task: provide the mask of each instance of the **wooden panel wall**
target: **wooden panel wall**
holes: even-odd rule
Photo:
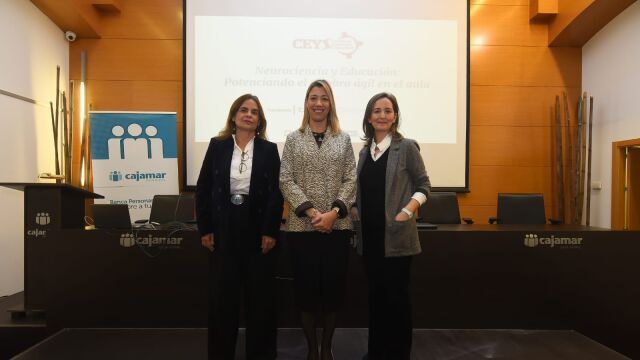
[[[529,24],[528,0],[471,0],[471,81],[470,180],[470,193],[459,195],[463,217],[473,217],[477,223],[486,223],[488,217],[496,214],[497,192],[540,192],[544,194],[548,217],[553,214],[552,179],[552,113],[555,97],[565,91],[569,92],[572,102],[576,102],[581,86],[581,48],[548,48],[547,24]],[[72,44],[70,52],[70,70],[72,79],[79,79],[79,51],[88,51],[88,100],[94,110],[149,110],[178,112],[179,154],[182,160],[182,41],[182,0],[127,0],[122,3],[121,13],[102,18],[100,33],[103,39],[83,39]]]
[[[166,111],[177,112],[178,144],[179,166],[182,166],[183,99],[182,54],[183,41],[182,36],[182,0],[127,0],[120,3],[120,13],[103,14],[99,26],[100,39],[79,39],[70,45],[70,78],[76,82],[76,94],[78,93],[80,76],[80,52],[84,50],[87,54],[87,104],[95,111],[115,110],[148,111]],[[75,169],[81,166],[76,162]]]
[[[554,203],[552,182],[553,176],[552,126],[555,96],[568,91],[571,103],[577,102],[581,86],[581,48],[548,48],[548,25],[541,23],[529,23],[529,1],[515,0],[471,0],[471,25],[470,133],[470,193],[459,195],[462,216],[473,218],[476,223],[486,223],[489,216],[496,216],[497,192],[539,192],[544,194],[547,217],[554,217],[557,207]],[[575,119],[575,109],[571,108],[571,117]]]

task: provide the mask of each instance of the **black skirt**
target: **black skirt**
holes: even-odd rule
[[[301,311],[308,312],[322,311],[327,312],[336,312],[343,303],[349,250],[349,242],[352,232],[348,230],[335,230],[328,234],[317,232],[290,232],[286,234],[291,253],[293,269],[296,304]]]

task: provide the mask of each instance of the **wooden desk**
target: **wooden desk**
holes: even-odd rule
[[[421,231],[420,236],[423,252],[413,259],[412,289],[414,328],[466,329],[470,328],[503,329],[573,329],[633,358],[640,358],[640,349],[635,340],[640,331],[640,288],[637,284],[640,277],[640,232],[627,232],[578,226],[546,225],[441,225],[437,230]],[[52,230],[47,237],[47,283],[36,285],[47,289],[47,320],[51,327],[206,327],[207,269],[208,257],[196,232],[177,232],[170,237],[181,238],[163,250],[147,245],[122,246],[132,244],[130,237],[119,231]],[[366,280],[361,258],[353,251],[349,264],[346,303],[339,319],[339,327],[367,327]],[[294,302],[286,239],[281,242],[278,289],[279,327],[298,327]],[[138,232],[138,239],[167,238],[168,232]]]

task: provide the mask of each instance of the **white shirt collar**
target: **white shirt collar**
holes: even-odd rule
[[[370,148],[370,152],[372,157],[374,161],[381,157],[390,146],[391,144],[392,138],[392,134],[390,133],[385,136],[385,138],[378,144],[376,144],[375,140],[372,140]],[[374,155],[376,146],[377,146],[380,151],[377,156]]]
[[[253,149],[254,141],[255,137],[254,137],[246,144],[244,152],[249,154],[249,156],[252,156],[253,154]],[[238,151],[243,152],[242,150],[238,145],[236,141],[236,137],[234,133],[232,136],[234,140],[234,147],[238,149]]]

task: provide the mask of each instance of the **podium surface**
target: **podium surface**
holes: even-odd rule
[[[46,283],[45,262],[50,260],[46,253],[42,252],[41,242],[47,241],[47,232],[56,229],[80,229],[84,227],[85,199],[105,198],[102,196],[73,185],[60,183],[45,183],[3,182],[0,186],[24,192],[24,311],[36,311],[46,309],[44,288],[37,285]]]

